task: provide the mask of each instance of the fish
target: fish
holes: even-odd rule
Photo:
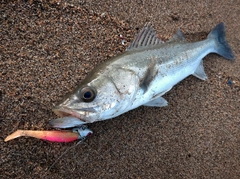
[[[234,60],[234,54],[226,39],[224,22],[217,24],[204,40],[195,42],[187,42],[182,32],[179,29],[174,36],[169,41],[165,42],[158,38],[156,33],[150,24],[146,24],[140,32],[136,36],[127,48],[125,52],[110,59],[104,62],[91,71],[89,75],[71,92],[59,103],[52,109],[60,118],[50,120],[50,126],[58,128],[68,128],[104,120],[111,119],[136,108],[140,106],[159,107],[167,106],[168,102],[162,96],[169,91],[178,83],[187,77],[192,75],[202,80],[206,80],[207,76],[204,70],[203,62],[203,58],[210,53],[215,53],[229,60]]]
[[[58,130],[52,131],[44,131],[26,130],[18,130],[8,136],[3,140],[6,142],[7,142],[13,139],[23,136],[33,137],[36,138],[52,142],[72,142],[76,140],[84,140],[86,136],[87,137],[90,136],[93,132],[85,127],[85,126],[80,127],[82,128],[75,128],[71,130],[57,131]]]

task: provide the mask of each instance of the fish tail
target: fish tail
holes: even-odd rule
[[[216,53],[230,60],[234,60],[234,55],[231,48],[227,42],[225,36],[225,30],[224,23],[222,22],[215,26],[215,27],[209,34],[207,38],[210,39],[214,39],[215,41],[215,48],[214,48]]]

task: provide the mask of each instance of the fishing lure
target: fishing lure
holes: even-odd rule
[[[18,130],[6,137],[4,141],[6,142],[13,139],[23,136],[27,136],[36,138],[53,142],[71,142],[77,140],[84,140],[86,137],[90,136],[93,132],[87,128],[84,125],[77,128],[71,129],[73,130],[55,131],[43,131],[25,130]]]

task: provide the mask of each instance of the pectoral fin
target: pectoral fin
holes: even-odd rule
[[[206,80],[207,78],[207,76],[204,70],[203,64],[203,60],[202,59],[199,65],[196,70],[192,75],[202,80]]]
[[[163,97],[159,97],[145,104],[144,105],[144,106],[155,107],[161,107],[169,105],[168,104],[168,103]]]

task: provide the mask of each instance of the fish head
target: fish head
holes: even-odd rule
[[[75,90],[64,98],[61,102],[54,107],[53,110],[58,116],[63,117],[71,116],[77,118],[78,118],[84,122],[92,120],[98,118],[98,111],[99,109],[96,102],[97,91],[96,90],[93,86],[89,86],[85,85],[84,86]]]
[[[124,95],[121,95],[120,92],[114,83],[111,82],[106,78],[102,79],[95,79],[88,83],[84,83],[78,86],[74,91],[69,94],[58,104],[52,109],[57,115],[61,117],[61,118],[50,120],[50,126],[58,128],[68,128],[78,126],[86,123],[90,123],[115,117],[118,112],[123,110],[126,106],[125,99]]]

